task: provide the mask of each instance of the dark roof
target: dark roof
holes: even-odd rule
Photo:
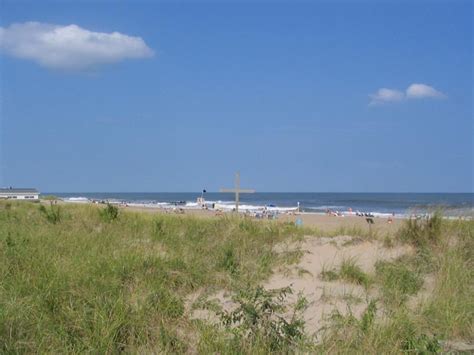
[[[0,193],[39,193],[39,191],[37,189],[33,188],[0,188]]]

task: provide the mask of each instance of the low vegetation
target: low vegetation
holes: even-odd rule
[[[271,353],[278,351],[299,350],[304,344],[304,322],[301,315],[305,310],[307,305],[307,300],[300,296],[293,308],[291,316],[288,320],[283,316],[288,307],[286,300],[287,295],[293,293],[290,287],[273,290],[265,290],[262,286],[250,289],[240,290],[234,298],[239,306],[234,310],[221,313],[221,319],[224,326],[233,333],[233,342],[238,344],[238,348],[243,350],[248,348],[248,352]],[[230,353],[234,349],[228,349]]]
[[[185,216],[156,215],[119,210],[113,206],[40,204],[1,202],[0,207],[0,353],[33,352],[96,352],[100,353],[121,351],[142,352],[162,351],[183,352],[199,343],[200,326],[184,313],[186,296],[199,290],[221,290],[238,291],[248,286],[252,288],[269,275],[277,262],[284,262],[285,258],[277,257],[272,248],[275,243],[301,239],[305,230],[289,224],[262,223],[244,219],[228,217],[209,219],[201,219]]]
[[[45,205],[40,205],[39,207],[39,211],[41,212],[48,222],[55,224],[60,222],[61,220],[61,209],[59,206],[55,205],[51,202],[49,208],[45,207]]]
[[[364,286],[365,288],[369,287],[372,281],[371,277],[361,269],[361,267],[357,264],[357,260],[354,258],[345,258],[342,262],[339,268],[334,268],[330,269],[324,268],[320,276],[325,281],[332,281],[339,280]]]
[[[419,271],[412,268],[404,262],[404,258],[392,262],[383,261],[376,264],[376,274],[381,290],[381,296],[384,303],[386,305],[397,307],[401,306],[406,301],[408,296],[414,295],[419,291],[423,284],[423,279],[422,275]]]
[[[0,353],[113,353],[122,351],[136,353],[293,353],[304,352],[327,353],[424,353],[441,351],[452,341],[466,342],[473,339],[473,286],[474,221],[447,221],[438,216],[431,219],[406,223],[390,243],[410,243],[416,252],[394,260],[377,263],[375,273],[365,273],[354,259],[346,259],[338,268],[325,270],[320,276],[329,282],[337,280],[361,285],[367,290],[366,309],[362,315],[336,312],[314,338],[306,332],[302,315],[308,303],[302,296],[292,305],[286,300],[292,289],[266,290],[259,286],[278,266],[294,264],[303,252],[276,253],[274,245],[300,240],[310,231],[288,223],[260,222],[234,217],[224,217],[209,219],[123,211],[114,206],[40,204],[0,202]],[[231,310],[219,310],[219,305],[208,305],[217,311],[219,322],[214,324],[190,317],[186,303],[189,296],[196,293],[209,294],[223,289],[228,291],[237,306]],[[434,280],[434,288],[424,301],[412,302],[423,289],[427,276]]]
[[[376,272],[373,276],[372,291],[368,296],[366,311],[358,318],[350,312],[346,315],[336,311],[331,318],[329,325],[321,329],[319,336],[320,341],[316,351],[325,352],[356,353],[432,353],[451,351],[473,350],[472,341],[474,337],[474,267],[473,263],[474,243],[474,221],[454,221],[444,220],[436,213],[433,217],[421,220],[408,220],[398,232],[396,238],[400,241],[412,244],[416,248],[414,255],[405,255],[394,261],[385,261],[376,263]],[[428,277],[433,278],[434,288],[427,291],[426,298],[416,299],[417,294],[422,290]],[[336,270],[325,270],[321,276],[327,280],[335,280],[341,278],[341,272]]]
[[[109,222],[113,221],[117,219],[119,215],[119,208],[109,203],[107,203],[106,207],[99,211],[101,213],[99,213],[103,221],[108,222]]]

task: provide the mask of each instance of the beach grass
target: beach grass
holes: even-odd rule
[[[122,351],[136,353],[287,353],[298,352],[387,353],[438,351],[444,342],[473,340],[473,256],[474,221],[445,221],[407,222],[393,239],[394,243],[409,243],[415,247],[415,254],[377,264],[375,275],[365,274],[353,259],[345,261],[339,269],[326,275],[379,290],[379,297],[368,297],[366,310],[359,318],[352,314],[334,314],[331,323],[314,339],[304,334],[304,323],[296,315],[289,321],[278,317],[278,312],[285,312],[282,295],[258,287],[279,266],[292,264],[305,253],[299,250],[277,251],[275,246],[300,241],[311,231],[288,223],[257,221],[235,216],[207,218],[126,211],[112,206],[37,204],[14,202],[0,202],[0,353],[114,353]],[[235,296],[240,313],[223,313],[220,326],[189,317],[187,300],[193,293],[209,294],[224,289]],[[408,308],[409,299],[421,291],[427,275],[435,280],[435,286],[428,298],[414,309]],[[220,307],[202,299],[211,309]],[[292,290],[279,290],[285,294]]]
[[[341,264],[339,268],[329,268],[325,266],[321,272],[320,276],[323,281],[332,281],[341,280],[350,283],[361,285],[367,288],[371,285],[372,281],[371,276],[364,272],[358,264],[356,258],[349,257],[343,259]]]
[[[291,224],[262,223],[232,216],[210,219],[200,219],[187,216],[154,215],[119,210],[112,206],[100,207],[92,205],[41,205],[1,202],[0,210],[0,352],[92,352],[139,351],[153,349],[182,352],[189,346],[194,326],[184,313],[185,297],[199,290],[236,290],[256,284],[270,274],[276,263],[286,260],[274,254],[273,245],[284,240],[297,240],[302,238],[303,230]]]
[[[469,352],[473,351],[474,327],[474,221],[454,221],[444,220],[436,214],[433,221],[431,218],[415,222],[407,220],[404,225],[397,233],[395,239],[406,241],[416,247],[414,255],[405,255],[393,261],[381,261],[376,264],[376,272],[373,278],[372,288],[378,291],[375,295],[368,296],[366,311],[358,318],[351,312],[344,314],[336,311],[333,315],[331,325],[321,330],[317,351],[323,353],[333,352],[350,354],[381,353],[387,354],[410,353]],[[427,292],[426,297],[410,305],[410,299],[416,301],[415,295],[425,288]],[[326,270],[326,278],[339,278],[339,273],[332,270]],[[429,277],[433,278],[434,289],[427,289],[425,284]]]

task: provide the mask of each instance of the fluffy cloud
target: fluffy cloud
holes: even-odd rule
[[[371,99],[370,105],[374,105],[387,102],[391,102],[400,101],[404,99],[404,93],[400,91],[392,89],[382,88],[381,88],[374,94],[368,95]]]
[[[54,69],[79,70],[93,68],[102,64],[112,63],[131,58],[144,58],[153,56],[153,52],[140,37],[135,37],[116,32],[110,33],[92,32],[73,24],[64,26],[34,22],[18,23],[5,28],[0,27],[0,49],[15,57],[32,60],[45,67]]]
[[[424,84],[414,83],[409,86],[406,90],[406,97],[409,98],[441,98],[445,97],[445,95],[439,91],[430,86]]]
[[[436,98],[445,98],[446,95],[430,86],[425,84],[413,83],[403,92],[398,90],[392,89],[383,88],[379,89],[376,93],[368,95],[371,100],[369,106],[391,102],[397,102],[409,99]]]

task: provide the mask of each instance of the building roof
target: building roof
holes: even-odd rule
[[[29,193],[38,194],[39,192],[37,189],[33,188],[0,188],[0,194],[4,193]]]

